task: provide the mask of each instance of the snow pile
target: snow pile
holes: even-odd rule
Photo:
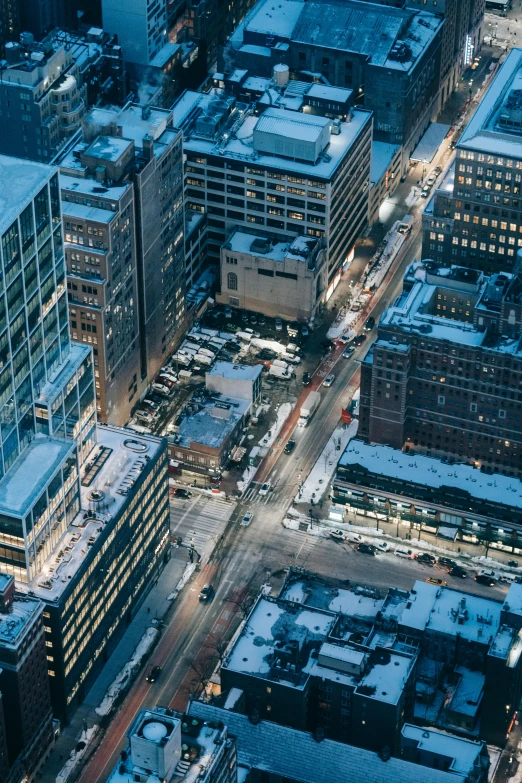
[[[130,660],[119,673],[112,684],[109,688],[106,695],[99,706],[95,710],[98,715],[103,716],[108,715],[112,709],[115,701],[120,694],[140,667],[144,658],[151,649],[159,634],[158,630],[154,628],[148,628],[136,648]]]
[[[257,470],[257,466],[248,466],[243,472],[242,479],[237,482],[238,491],[243,492],[248,487],[251,481],[252,481]]]
[[[339,459],[351,438],[356,436],[358,425],[358,420],[353,420],[347,428],[340,426],[335,429],[310,473],[295,498],[295,502],[309,503],[313,504],[318,502],[325,492],[334,473]]]
[[[411,189],[409,194],[405,200],[406,205],[410,207],[414,205],[420,193],[421,189],[415,186],[414,185]]]
[[[337,319],[333,326],[327,331],[327,338],[333,340],[337,339],[344,334],[347,340],[356,334],[354,327],[362,312],[354,312],[350,310],[347,311],[341,310]]]
[[[192,575],[196,568],[196,564],[191,563],[187,563],[183,572],[182,576],[176,586],[174,591],[167,596],[167,600],[171,601],[176,599],[181,591],[187,583]]]
[[[293,408],[293,404],[287,402],[280,405],[277,411],[275,423],[271,427],[269,431],[270,435],[268,433],[259,441],[259,445],[268,448],[272,446],[281,431]]]
[[[380,285],[403,244],[406,238],[404,234],[392,229],[386,236],[385,242],[372,259],[369,266],[371,270],[365,278],[365,287],[372,290]]]
[[[90,728],[83,730],[75,749],[71,753],[69,758],[66,762],[61,770],[56,777],[56,783],[67,783],[73,772],[80,761],[86,753],[100,727],[96,724]]]

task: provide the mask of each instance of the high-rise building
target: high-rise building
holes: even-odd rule
[[[444,19],[422,9],[401,9],[355,0],[307,0],[282,0],[281,9],[276,15],[269,0],[259,0],[232,35],[224,49],[220,67],[228,77],[234,68],[246,69],[259,76],[269,76],[274,66],[280,63],[288,64],[294,80],[309,82],[314,78],[321,78],[325,84],[353,90],[355,102],[374,113],[374,139],[402,147],[401,173],[406,171],[412,153],[436,112],[440,80],[441,39]]]
[[[0,574],[0,694],[0,725],[4,724],[7,755],[7,773],[0,779],[9,780],[15,769],[21,767],[28,777],[32,778],[43,758],[50,750],[53,733],[51,704],[47,671],[48,659],[44,636],[43,603],[35,598],[15,595],[14,577]],[[0,774],[2,769],[2,754],[0,749]],[[4,733],[0,727],[0,734]]]
[[[406,275],[403,293],[381,316],[376,340],[362,362],[359,436],[370,442],[470,463],[489,471],[520,477],[522,473],[522,418],[520,413],[522,400],[522,357],[520,346],[522,331],[522,289],[521,266],[514,275],[497,273],[489,277],[478,271],[461,267],[442,267],[432,262],[412,265]]]
[[[70,310],[72,338],[93,345],[98,415],[103,420],[120,425],[128,421],[132,407],[174,348],[183,326],[185,312],[184,236],[182,195],[183,173],[181,132],[172,127],[172,112],[129,104],[123,109],[94,109],[84,120],[81,137],[75,138],[66,153],[59,158]]]
[[[245,71],[234,72],[229,81],[215,75],[216,88],[209,93],[186,91],[173,108],[177,124],[182,128],[187,164],[185,168],[185,196],[188,209],[207,214],[207,249],[209,262],[219,265],[221,246],[238,226],[265,229],[273,234],[297,234],[324,239],[327,261],[326,298],[337,284],[344,264],[350,257],[355,241],[367,224],[372,124],[372,114],[364,109],[352,109],[350,105],[351,91],[324,87],[319,94],[304,94],[311,85],[288,84],[288,69],[282,66],[277,73],[280,85],[269,79],[249,78]]]
[[[167,42],[167,29],[166,0],[102,0],[102,8],[103,28],[109,32],[117,34],[119,42],[123,49],[125,61],[147,67]]]
[[[0,455],[0,569],[16,578],[19,589],[44,601],[47,659],[53,705],[56,714],[64,717],[96,676],[162,564],[167,551],[169,525],[166,442],[109,427],[96,428],[95,395],[91,344],[70,342],[58,170],[47,165],[0,156],[0,191],[7,194],[0,217],[2,288],[0,303],[0,424],[2,435]],[[84,622],[87,615],[96,620]]]
[[[457,144],[455,159],[430,200],[423,215],[423,256],[439,262],[454,263],[491,273],[501,270],[512,271],[518,248],[522,246],[522,148],[520,110],[522,105],[520,97],[519,83],[522,64],[522,49],[513,49],[492,82]]]

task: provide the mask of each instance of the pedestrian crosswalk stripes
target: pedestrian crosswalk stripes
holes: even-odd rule
[[[235,506],[233,502],[210,498],[198,495],[187,501],[180,501],[173,499],[171,503],[171,531],[173,535],[181,537],[183,544],[192,547],[203,557],[211,550],[223,532]]]

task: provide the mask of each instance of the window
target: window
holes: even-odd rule
[[[238,290],[238,281],[237,274],[233,272],[229,272],[227,276],[227,286],[229,290]]]

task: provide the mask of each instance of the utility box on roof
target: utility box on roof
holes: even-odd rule
[[[253,141],[256,152],[265,153],[271,155],[280,155],[291,159],[315,163],[321,153],[328,145],[330,138],[330,119],[321,116],[307,115],[292,111],[270,108],[263,113],[254,128],[253,133]]]

